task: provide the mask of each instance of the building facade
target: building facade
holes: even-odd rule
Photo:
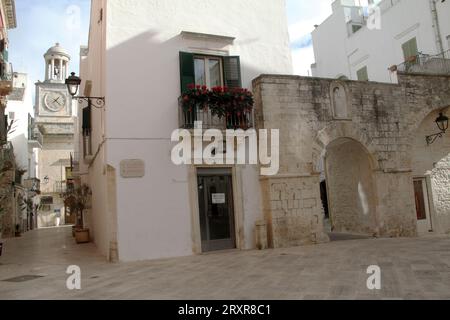
[[[86,104],[80,105],[78,131],[80,135],[80,156],[78,173],[83,183],[88,183],[92,190],[92,207],[85,216],[93,238],[101,252],[111,260],[130,261],[189,255],[221,248],[255,249],[255,224],[263,218],[261,195],[259,184],[259,168],[255,166],[176,166],[171,160],[171,150],[177,144],[170,141],[174,129],[188,128],[188,121],[181,116],[178,98],[190,83],[211,87],[220,86],[252,88],[251,80],[262,73],[292,74],[292,66],[284,1],[261,0],[200,2],[196,1],[139,1],[99,0],[92,2],[89,47],[83,49],[80,74],[84,84],[80,94],[107,98],[105,107],[86,109]],[[203,114],[207,126],[222,125],[211,120],[208,124],[208,114]]]
[[[8,140],[8,133],[10,130],[10,123],[6,117],[5,110],[7,106],[7,96],[13,91],[13,73],[12,66],[8,58],[8,31],[17,27],[17,24],[14,0],[2,0],[0,3],[0,238],[5,237],[14,237],[17,225],[21,222],[17,218],[17,205],[15,181],[16,173],[16,169],[14,151],[12,144]]]
[[[226,249],[275,248],[329,242],[323,215],[329,216],[332,231],[376,237],[412,237],[433,232],[444,234],[450,232],[448,138],[444,133],[432,144],[425,138],[438,130],[435,120],[440,113],[447,114],[450,105],[449,86],[450,77],[444,73],[431,75],[418,72],[396,72],[397,84],[289,76],[292,69],[284,2],[280,1],[217,2],[199,5],[197,1],[177,1],[173,6],[161,1],[98,1],[92,2],[89,46],[81,48],[80,76],[83,81],[79,95],[103,98],[79,103],[74,173],[79,183],[91,186],[93,199],[83,219],[99,249],[110,261],[131,261],[181,256]],[[277,129],[280,133],[280,169],[274,176],[263,176],[258,165],[176,165],[172,159],[175,142],[170,140],[175,129],[195,134],[195,122],[201,120],[204,126],[222,131],[231,128]],[[188,114],[180,107],[179,98],[183,100],[190,85],[213,87],[247,88],[253,92],[255,101],[254,115],[239,123],[224,121],[214,116],[208,108]],[[200,157],[194,153],[193,163]],[[214,19],[194,19],[200,16]],[[218,19],[216,12],[224,12]],[[195,142],[196,136],[187,139]]]
[[[40,182],[36,173],[38,149],[41,147],[42,139],[36,137],[30,129],[30,125],[33,121],[32,113],[34,113],[31,97],[27,92],[29,90],[27,74],[14,72],[13,77],[13,89],[11,93],[8,97],[6,112],[6,116],[11,127],[8,138],[14,149],[17,177],[15,180],[16,188],[20,188],[19,194],[21,198],[19,201],[17,216],[17,221],[21,221],[20,231],[24,232],[37,227],[37,215],[34,202],[38,200],[34,198],[38,195]]]
[[[65,83],[69,68],[70,56],[58,43],[49,49],[44,56],[46,69],[44,81],[36,83],[35,118],[32,125],[31,132],[33,136],[32,143],[42,141],[42,147],[38,152],[37,176],[40,181],[41,190],[38,223],[39,227],[49,227],[63,225],[66,221],[66,211],[61,195],[71,183],[71,156],[74,151],[74,130],[75,116],[72,98],[69,94]]]
[[[450,59],[450,2],[437,0],[388,0],[376,1],[376,5],[369,8],[360,6],[358,1],[352,0],[337,0],[332,3],[333,14],[312,32],[312,39],[315,56],[315,62],[312,66],[312,74],[316,77],[337,78],[355,80],[366,80],[391,83],[397,83],[396,66],[404,62],[410,67],[424,64],[428,67],[439,71],[445,68],[450,75],[450,65],[441,59]],[[374,1],[365,1],[373,5]]]

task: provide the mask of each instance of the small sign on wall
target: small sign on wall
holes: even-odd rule
[[[120,166],[120,173],[123,178],[141,178],[145,176],[145,164],[143,160],[133,159],[129,159],[131,160],[125,160],[121,161]]]
[[[226,202],[226,195],[223,193],[214,193],[216,194],[212,194],[212,204],[225,204]]]

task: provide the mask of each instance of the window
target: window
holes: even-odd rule
[[[413,62],[415,61],[415,57],[418,55],[418,49],[417,42],[416,38],[412,38],[412,39],[406,42],[402,45],[402,48],[404,56],[405,61],[409,62]],[[413,60],[414,60],[414,61],[410,61]]]
[[[352,33],[355,33],[361,29],[363,27],[360,25],[352,25]]]
[[[192,53],[180,52],[180,68],[181,90],[184,93],[187,89],[189,84],[204,85],[208,86],[210,88],[217,86],[226,86],[230,88],[242,87],[241,78],[240,59],[236,56],[230,56],[224,57],[212,56],[196,55]]]
[[[194,61],[195,85],[205,85],[210,88],[218,86],[223,86],[222,67],[222,59],[215,57],[205,57],[195,56]]]
[[[368,75],[368,71],[367,66],[365,66],[357,71],[357,77],[358,81],[367,81],[369,80]]]

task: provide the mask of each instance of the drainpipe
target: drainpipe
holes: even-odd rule
[[[436,0],[430,0],[431,11],[433,24],[433,28],[434,30],[437,48],[438,52],[437,54],[442,54],[444,53],[444,49],[442,39],[437,10]]]

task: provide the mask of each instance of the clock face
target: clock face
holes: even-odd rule
[[[44,99],[44,103],[47,109],[53,112],[58,112],[65,108],[66,104],[66,99],[63,93],[55,92],[50,92],[45,94]]]

